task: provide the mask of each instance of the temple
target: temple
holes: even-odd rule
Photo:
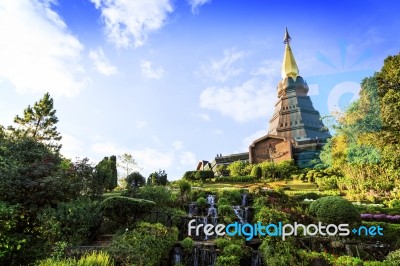
[[[299,70],[290,46],[291,38],[286,28],[284,39],[285,49],[281,71],[282,79],[278,84],[277,89],[277,100],[274,107],[274,113],[269,122],[268,130],[266,135],[253,141],[249,148],[248,157],[244,156],[248,153],[242,153],[238,156],[234,154],[226,156],[217,156],[212,162],[204,161],[199,162],[197,169],[210,169],[215,170],[216,166],[220,164],[228,164],[239,158],[244,161],[248,161],[251,163],[259,163],[265,161],[279,162],[285,160],[294,160],[299,167],[306,167],[310,165],[310,161],[319,158],[319,154],[327,139],[331,137],[330,133],[321,120],[320,114],[313,106],[311,99],[307,94],[309,90],[308,86],[304,79],[299,75]]]

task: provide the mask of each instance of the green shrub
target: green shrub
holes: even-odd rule
[[[250,183],[255,181],[255,179],[254,177],[250,175],[245,175],[247,176],[234,176],[220,177],[216,178],[215,182],[220,183]]]
[[[93,252],[89,254],[86,254],[79,259],[71,259],[73,258],[61,260],[49,259],[44,260],[37,263],[37,266],[113,266],[114,264],[113,260],[110,258],[109,254],[101,251],[99,252]]]
[[[268,198],[266,197],[258,197],[254,200],[253,205],[253,206],[256,210],[260,210],[262,207],[266,207],[268,204]]]
[[[253,167],[253,168],[250,175],[253,176],[254,179],[256,180],[260,180],[262,176],[262,170],[260,166],[257,166]]]
[[[332,265],[334,260],[334,258],[331,254],[323,252],[308,251],[304,250],[299,250],[298,253],[300,259],[304,264],[302,265]]]
[[[145,176],[144,178],[139,172],[135,171],[127,176],[125,180],[126,180],[126,184],[125,182],[126,187],[125,188],[130,191],[134,189],[136,186],[136,188],[140,186],[140,187],[146,184]]]
[[[327,224],[332,224],[347,223],[353,225],[361,222],[360,214],[357,209],[352,203],[341,197],[337,196],[329,196],[327,197],[322,197],[311,203],[309,211],[311,215],[313,215],[321,222]]]
[[[396,199],[393,199],[387,202],[387,206],[390,208],[400,208],[400,200]]]
[[[177,241],[178,237],[178,230],[175,228],[170,228],[166,227],[161,224],[140,223],[138,227],[131,231],[124,232],[124,233],[115,237],[114,238],[110,246],[109,251],[116,262],[123,265],[158,265],[163,257],[167,256]]]
[[[234,205],[239,205],[241,202],[242,197],[241,194],[242,194],[240,190],[236,189],[224,189],[219,191],[219,195],[217,195],[221,198],[226,198],[229,204]]]
[[[156,208],[173,207],[175,206],[173,195],[171,191],[171,190],[164,186],[144,186],[139,189],[136,197],[142,199],[154,202],[156,203]]]
[[[291,265],[301,265],[298,260],[297,249],[291,239],[286,239],[288,240],[283,241],[277,238],[265,238],[259,248],[262,254],[264,262],[264,265],[284,266]]]
[[[314,192],[307,192],[309,193],[300,194],[295,196],[295,199],[301,201],[305,200],[306,199],[311,199],[315,200],[321,197],[320,195]]]
[[[207,207],[207,200],[203,197],[201,197],[197,199],[196,202],[196,206],[201,210],[205,210]]]
[[[334,261],[334,265],[337,266],[361,266],[363,265],[363,261],[359,258],[348,256],[340,256]]]
[[[218,215],[221,216],[232,216],[232,214],[234,214],[232,207],[229,205],[218,205]]]
[[[139,216],[149,211],[155,207],[155,202],[142,199],[131,198],[119,196],[111,197],[104,200],[101,204],[101,210],[103,211],[103,215],[111,220],[116,222],[122,225],[127,225],[130,220],[135,220],[135,216]]]
[[[42,210],[37,217],[38,222],[40,225],[38,229],[42,237],[46,239],[49,243],[53,244],[57,242],[66,242],[71,245],[77,245],[85,243],[91,238],[101,223],[100,203],[88,200],[77,200],[65,203],[60,203],[55,210],[49,207]]]
[[[400,249],[393,251],[388,254],[384,261],[387,265],[391,266],[395,266],[400,265]]]
[[[218,255],[216,262],[216,266],[240,266],[240,259],[238,256],[232,255],[220,255],[219,257]]]
[[[184,195],[190,192],[191,190],[191,185],[188,181],[184,180],[180,180],[179,182],[179,186],[180,194],[183,195]]]
[[[180,242],[180,243],[185,253],[191,253],[192,250],[194,246],[194,241],[189,237],[187,237]]]
[[[276,209],[265,207],[261,207],[260,210],[256,212],[255,218],[257,222],[261,222],[264,224],[272,224],[270,223],[276,224],[280,221],[284,223],[289,221],[288,218],[289,218],[287,214],[283,212]]]
[[[23,215],[18,205],[10,205],[1,201],[0,202],[0,264],[5,265],[10,256],[20,250],[26,244],[27,240],[23,234],[19,232],[19,225],[23,219]]]
[[[325,190],[338,189],[337,181],[337,177],[335,176],[331,176],[329,177],[324,177],[317,179],[317,184],[319,189],[321,190]]]
[[[204,170],[200,170],[198,171],[187,171],[182,178],[182,179],[190,181],[205,181],[208,179],[214,178],[214,172],[212,171]]]
[[[229,203],[227,199],[223,197],[222,197],[218,199],[218,203],[217,201],[218,206],[221,205],[229,205]]]

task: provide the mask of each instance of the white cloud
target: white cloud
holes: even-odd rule
[[[144,173],[147,175],[152,172],[156,171],[159,169],[164,169],[166,170],[171,167],[171,166],[174,161],[174,154],[171,152],[164,152],[151,148],[145,148],[138,150],[133,150],[131,153],[133,157],[137,161],[138,165],[142,168]]]
[[[200,94],[200,107],[211,110],[218,111],[224,116],[228,116],[239,122],[245,122],[257,118],[270,116],[272,113],[274,104],[276,100],[276,95],[275,86],[269,81],[263,81],[257,78],[253,78],[238,86],[232,87],[208,87]]]
[[[127,47],[131,46],[138,47],[144,45],[148,38],[149,34],[163,27],[166,22],[168,14],[174,11],[170,0],[96,0],[91,0],[95,5],[97,9],[100,9],[102,18],[105,25],[105,32],[109,40],[118,47]]]
[[[205,5],[203,4],[209,3],[212,1],[210,0],[188,0],[188,4],[189,3],[191,7],[191,11],[193,14],[197,14],[199,11],[200,6]]]
[[[80,63],[80,55],[84,47],[76,37],[70,33],[66,25],[56,12],[51,9],[51,3],[54,1],[1,1],[0,6],[0,30],[1,34],[0,43],[0,78],[7,80],[16,88],[18,92],[49,92],[54,95],[60,95],[71,96],[76,94],[87,85],[87,80],[83,77],[84,73],[83,67]]]
[[[95,153],[98,158],[111,155],[111,154],[118,155],[125,153],[131,154],[137,163],[139,171],[145,176],[147,176],[151,173],[160,169],[164,170],[168,173],[172,173],[179,176],[182,172],[176,173],[175,170],[186,168],[193,169],[196,165],[196,159],[193,153],[185,149],[182,141],[176,141],[171,144],[172,148],[166,149],[158,149],[147,147],[140,149],[131,149],[119,146],[117,143],[111,142],[99,142],[91,145],[91,151]],[[176,176],[171,176],[170,178],[178,177]]]
[[[212,120],[211,119],[209,115],[207,114],[198,114],[199,117],[203,120],[208,122]]]
[[[242,145],[241,150],[245,150],[247,151],[251,143],[255,140],[268,134],[267,129],[263,129],[265,130],[260,130],[246,137],[245,138]]]
[[[280,75],[280,71],[282,63],[280,61],[274,60],[275,61],[269,60],[265,60],[262,65],[263,66],[258,67],[258,68],[251,71],[250,74],[256,76],[265,76],[269,77],[276,76]]]
[[[161,66],[155,67],[154,68],[152,62],[146,60],[142,60],[140,65],[141,67],[142,74],[145,78],[152,79],[159,79],[163,76],[164,72],[164,70]]]
[[[89,58],[92,59],[94,67],[98,72],[106,76],[109,76],[114,75],[118,73],[118,71],[116,67],[110,64],[103,51],[101,47],[99,47],[95,50],[91,50],[89,54]]]
[[[62,136],[61,142],[62,146],[61,153],[67,158],[69,158],[73,160],[77,157],[81,157],[84,156],[83,143],[83,142],[79,140],[70,134],[64,132],[61,134]]]
[[[244,70],[233,65],[237,62],[242,59],[246,56],[246,53],[242,51],[238,51],[234,48],[230,49],[224,50],[224,57],[220,59],[211,58],[210,62],[201,66],[200,73],[204,76],[218,82],[224,82],[230,78],[239,75]]]
[[[176,141],[172,143],[172,145],[175,151],[176,150],[182,150],[184,148],[183,143],[182,141]]]
[[[180,164],[183,166],[189,166],[193,168],[195,167],[197,161],[195,155],[191,152],[188,151],[181,153],[179,157],[180,157]]]
[[[147,126],[149,124],[145,121],[136,121],[136,128],[141,129]]]
[[[223,135],[224,133],[225,132],[221,129],[215,129],[213,132],[218,135]]]

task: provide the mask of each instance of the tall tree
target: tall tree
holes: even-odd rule
[[[115,155],[111,155],[113,156],[110,156],[111,165],[112,173],[112,178],[109,189],[111,190],[118,186],[118,181],[117,164],[117,160]]]
[[[56,116],[56,111],[53,105],[53,99],[51,98],[49,93],[46,93],[40,101],[35,103],[33,107],[29,106],[25,109],[22,117],[17,115],[14,119],[14,123],[18,125],[17,129],[11,126],[8,128],[18,137],[30,137],[45,144],[52,149],[56,151],[60,151],[61,145],[59,142],[62,138],[60,134],[57,130],[56,123],[58,122],[58,118]]]
[[[127,153],[123,153],[125,154],[119,156],[120,163],[117,165],[120,167],[124,170],[125,176],[125,178],[137,168],[137,164],[132,155]]]
[[[160,170],[157,172],[151,173],[148,178],[148,182],[147,180],[148,185],[161,185],[165,186],[168,182],[167,177],[167,172],[166,174],[165,170]]]

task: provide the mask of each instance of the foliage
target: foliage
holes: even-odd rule
[[[52,259],[51,258],[44,260],[40,261],[35,265],[40,266],[113,266],[114,264],[113,260],[110,258],[109,254],[101,251],[97,252],[93,252],[85,255],[78,259],[66,259],[62,260]]]
[[[125,188],[129,191],[131,191],[140,186],[142,186],[146,184],[145,179],[139,172],[135,171],[136,172],[133,172],[126,177],[126,186]]]
[[[230,172],[230,176],[243,176],[248,175],[251,173],[248,171],[248,167],[246,167],[250,164],[248,162],[240,161],[240,160],[232,163],[227,166],[227,170]]]
[[[260,180],[262,176],[262,169],[261,167],[257,165],[258,166],[253,167],[250,175],[254,177],[255,180]]]
[[[196,206],[199,208],[197,209],[204,210],[207,208],[207,200],[205,198],[201,197],[199,197],[196,201]]]
[[[104,200],[101,204],[101,208],[103,215],[111,220],[116,222],[122,225],[127,225],[129,221],[134,220],[139,216],[149,211],[155,207],[155,202],[142,199],[137,199],[120,196],[114,196],[116,197],[111,197]]]
[[[234,205],[239,205],[241,202],[242,197],[241,194],[242,194],[240,190],[236,189],[222,189],[224,190],[220,190],[218,196],[220,198],[225,198],[229,204]]]
[[[321,154],[321,158],[325,164],[343,173],[344,177],[338,184],[340,190],[353,198],[360,200],[368,199],[373,201],[378,197],[384,196],[399,186],[398,182],[400,175],[400,161],[398,154],[400,149],[399,134],[400,121],[399,117],[400,111],[400,104],[398,100],[400,96],[400,74],[399,70],[400,54],[386,58],[381,70],[370,77],[364,79],[361,85],[360,98],[356,101],[342,114],[337,117],[336,134],[328,143]]]
[[[11,256],[13,252],[20,250],[25,244],[27,240],[24,235],[20,232],[19,227],[24,217],[20,212],[19,206],[15,205],[10,205],[0,201],[0,264],[4,265],[8,261]]]
[[[76,200],[71,202],[61,203],[55,208],[47,207],[40,212],[37,219],[39,226],[38,230],[42,238],[46,239],[47,242],[51,244],[62,241],[72,245],[77,245],[85,243],[88,241],[100,225],[101,219],[99,203],[88,200]]]
[[[191,253],[192,250],[194,246],[194,242],[191,237],[187,237],[181,241],[180,240],[180,244],[183,249],[185,253]]]
[[[176,228],[168,228],[160,224],[141,223],[138,227],[131,231],[124,232],[124,233],[115,237],[114,238],[109,249],[110,254],[113,256],[116,262],[125,265],[130,265],[134,263],[136,265],[158,265],[162,257],[166,256],[176,243],[178,236],[178,232]]]
[[[257,166],[259,166],[262,170],[262,176],[264,179],[281,180],[289,177],[298,170],[298,169],[293,160],[289,161],[284,161],[277,163],[270,162],[266,161],[258,164]]]
[[[124,170],[125,178],[136,168],[137,168],[137,164],[132,155],[127,153],[125,153],[123,154],[118,156],[120,163],[118,163],[118,167],[122,168]]]
[[[189,182],[185,180],[180,180],[179,182],[179,186],[180,194],[183,195],[190,193],[191,189],[191,186]]]
[[[218,215],[221,216],[225,216],[232,217],[230,216],[234,215],[234,213],[232,207],[229,205],[218,205]]]
[[[214,178],[214,172],[212,171],[205,170],[201,170],[197,171],[186,171],[182,179],[189,181],[205,181],[209,179]]]
[[[234,183],[238,182],[237,183],[241,182],[245,183],[254,182],[255,180],[255,178],[253,176],[249,175],[247,176],[229,176],[223,177],[225,176],[219,177],[218,176],[215,180],[215,182],[226,183],[224,182]]]
[[[361,221],[359,212],[355,206],[344,198],[337,196],[328,196],[326,197],[322,197],[311,203],[309,211],[311,215],[313,215],[321,222],[327,224],[349,223],[350,225],[358,223]]]
[[[257,222],[261,222],[264,224],[278,224],[278,222],[280,222],[284,223],[289,221],[289,218],[287,214],[283,212],[276,209],[265,207],[261,207],[259,211],[256,212],[255,218]]]
[[[33,210],[49,204],[56,204],[60,201],[62,201],[74,196],[74,192],[70,190],[71,180],[61,171],[60,167],[61,159],[59,155],[53,152],[45,145],[31,138],[19,138],[17,139],[4,139],[0,140],[0,163],[3,167],[0,167],[0,191],[3,191],[0,195],[0,200],[13,204],[21,204],[28,209]]]
[[[337,266],[359,266],[363,265],[363,261],[359,258],[349,256],[345,255],[337,258],[336,259],[334,262],[334,265]]]
[[[390,252],[387,256],[384,261],[388,266],[391,266],[400,265],[400,249],[397,249],[397,250]]]
[[[165,186],[168,182],[167,177],[167,173],[164,171],[166,170],[160,170],[157,172],[155,172],[149,175],[147,184],[150,185],[160,185]]]
[[[299,265],[298,256],[296,250],[298,249],[294,245],[293,241],[290,239],[283,241],[277,238],[265,238],[259,249],[262,253],[265,265],[285,266],[288,265]]]
[[[103,190],[110,190],[114,189],[117,185],[116,165],[115,156],[111,156],[110,158],[108,157],[104,157],[102,161],[101,161],[96,165],[95,170],[94,177],[98,186]]]
[[[139,189],[137,193],[136,197],[139,198],[151,201],[154,201],[156,204],[156,208],[174,207],[174,202],[173,195],[171,191],[171,190],[166,187],[162,186],[144,186]]]
[[[339,179],[335,176],[331,176],[329,177],[323,177],[316,180],[317,185],[320,190],[329,190],[336,189],[338,188],[337,179]]]
[[[61,144],[58,144],[62,137],[58,131],[56,126],[58,119],[56,116],[56,111],[53,106],[53,99],[51,98],[49,93],[46,93],[40,101],[35,103],[33,107],[29,105],[24,111],[23,117],[19,117],[18,114],[14,119],[14,123],[18,124],[18,128],[11,127],[10,125],[9,129],[13,134],[15,136],[24,138],[29,137],[43,143],[53,151],[59,151],[61,148]]]

